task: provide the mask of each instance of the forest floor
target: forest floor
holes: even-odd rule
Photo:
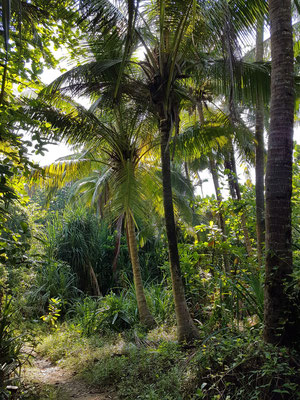
[[[83,381],[78,379],[76,372],[72,372],[66,369],[54,364],[48,359],[42,357],[35,353],[34,353],[30,363],[24,369],[23,381],[33,396],[42,396],[43,400],[48,398],[52,400],[69,400],[73,399],[80,400],[116,400],[117,398],[114,392],[102,392],[97,388],[87,385]],[[43,394],[37,394],[41,392]]]

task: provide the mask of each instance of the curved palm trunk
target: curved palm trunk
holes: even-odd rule
[[[262,99],[260,94],[258,92],[258,97],[256,107],[256,116],[255,135],[256,143],[255,166],[255,172],[256,208],[256,221],[257,243],[257,254],[259,266],[262,266],[263,252],[263,245],[265,241],[265,215],[264,217],[265,210],[264,187],[264,112],[264,108]],[[256,61],[259,62],[263,61],[263,19],[257,22],[256,43]]]
[[[293,127],[294,115],[294,88],[293,65],[293,41],[291,19],[291,0],[270,0],[269,5],[271,28],[271,47],[272,63],[271,86],[271,115],[266,176],[266,266],[264,316],[265,320],[264,337],[265,341],[276,344],[291,346],[296,341],[299,330],[295,320],[297,314],[293,309],[291,301],[288,296],[286,287],[291,278],[293,258],[291,244],[291,210],[292,176]]]
[[[156,323],[148,308],[144,292],[143,286],[137,246],[135,229],[133,219],[129,213],[126,218],[127,230],[127,235],[128,245],[132,267],[133,273],[134,283],[138,308],[140,320],[142,324],[151,329],[155,327]]]
[[[189,343],[199,338],[199,334],[191,318],[185,298],[184,287],[181,274],[176,232],[172,194],[170,163],[169,138],[171,127],[170,119],[166,119],[163,110],[160,114],[161,151],[162,172],[163,186],[163,198],[166,228],[168,243],[173,294],[174,298],[177,326],[178,340],[181,342],[185,342]]]
[[[90,262],[88,262],[88,273],[90,278],[90,282],[91,288],[93,295],[97,296],[102,297],[102,293],[101,293],[99,285],[98,280],[95,273],[93,268]]]

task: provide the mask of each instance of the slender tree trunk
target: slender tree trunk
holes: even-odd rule
[[[135,229],[133,220],[131,215],[129,213],[126,217],[128,246],[129,250],[132,267],[137,302],[140,320],[142,324],[151,329],[155,327],[156,323],[148,308],[144,292],[143,286],[137,246]]]
[[[228,175],[227,176],[230,194],[231,198],[234,200],[236,200],[236,194],[234,182],[233,168],[232,167],[228,154],[226,154],[225,157],[224,162],[224,166],[227,171],[228,171]]]
[[[226,231],[226,229],[224,217],[222,212],[221,211],[222,195],[220,190],[219,179],[216,165],[215,161],[212,156],[209,156],[209,168],[213,178],[214,188],[215,188],[216,196],[219,208],[219,225],[222,232],[222,238],[223,242],[225,241]],[[224,258],[224,267],[225,271],[229,273],[230,271],[230,264],[229,264],[227,251],[224,248],[223,260]]]
[[[199,338],[199,334],[191,318],[185,298],[184,287],[181,274],[176,232],[172,194],[170,163],[169,138],[171,128],[171,124],[170,120],[165,118],[165,113],[161,109],[160,116],[161,150],[162,173],[163,183],[163,198],[165,218],[166,228],[168,243],[171,275],[177,325],[178,340],[181,342],[193,342],[194,340]]]
[[[222,195],[220,191],[219,179],[216,165],[215,161],[212,156],[209,156],[209,166],[210,172],[213,178],[213,180],[217,201],[220,208],[223,198],[222,200]],[[226,234],[224,217],[221,211],[219,211],[219,224],[223,234],[224,235]]]
[[[219,225],[222,232],[222,237],[223,243],[225,240],[226,232],[225,223],[223,215],[221,211],[222,195],[220,189],[218,174],[218,173],[215,161],[212,155],[209,155],[209,169],[212,175],[217,200],[219,208]],[[204,125],[205,120],[204,119],[203,106],[201,101],[197,103],[197,108],[201,125]],[[230,272],[230,265],[228,259],[227,251],[224,250],[223,258],[224,262],[224,268],[226,272]]]
[[[259,92],[257,95],[256,114],[255,136],[256,144],[255,169],[255,176],[256,182],[255,186],[256,192],[256,221],[257,243],[257,254],[259,266],[261,266],[263,257],[263,245],[265,241],[265,210],[264,187],[264,108],[262,96]],[[256,42],[256,61],[259,62],[263,61],[263,30],[264,24],[263,19],[257,21]]]
[[[209,161],[209,169],[211,174],[212,174],[214,186],[219,207],[220,207],[222,201],[222,197],[220,189],[218,174],[216,164],[214,159],[212,155],[208,155]],[[197,108],[201,125],[204,125],[205,119],[204,121],[204,116],[202,102],[198,102],[197,104]],[[220,210],[219,212],[219,217],[220,227],[224,236],[226,233],[225,228],[225,224],[223,216]]]
[[[234,144],[230,143],[229,155],[226,156],[224,164],[225,168],[229,170],[228,180],[229,182],[230,191],[232,198],[241,201],[241,195],[239,183],[238,181],[236,165],[234,153],[233,145]],[[251,256],[253,252],[252,249],[249,232],[247,226],[245,213],[243,211],[241,214],[241,224],[244,235],[245,244],[248,256]]]
[[[233,169],[234,183],[234,184],[237,200],[241,201],[242,200],[239,183],[238,181],[236,164],[234,152],[232,143],[231,145],[232,149],[230,155],[231,164]],[[244,235],[245,244],[248,255],[251,256],[253,253],[250,238],[249,232],[247,226],[246,220],[246,216],[244,212],[242,212],[241,217],[241,223]]]
[[[291,278],[293,260],[291,242],[291,210],[292,176],[293,127],[294,115],[294,88],[293,65],[293,41],[291,19],[291,0],[269,0],[269,6],[271,29],[271,49],[272,63],[271,86],[271,114],[266,177],[266,265],[265,288],[264,315],[265,320],[264,337],[266,342],[282,345],[293,346],[299,333],[298,324],[295,324],[296,316],[287,292],[287,284]]]

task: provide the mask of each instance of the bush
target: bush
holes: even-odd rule
[[[59,298],[61,301],[61,309],[63,315],[67,310],[71,303],[81,294],[77,286],[77,282],[75,274],[72,272],[70,267],[66,263],[53,261],[54,260],[45,260],[39,264],[35,277],[34,284],[26,295],[27,300],[24,309],[29,315],[40,316],[46,313],[48,309],[49,301],[52,298]]]
[[[9,395],[6,389],[7,385],[14,383],[19,379],[20,369],[24,361],[21,351],[22,345],[22,337],[15,332],[17,331],[13,328],[15,317],[15,313],[12,308],[11,298],[9,301],[6,296],[1,300],[0,309],[0,398],[7,399]]]
[[[123,289],[119,294],[112,292],[104,297],[100,298],[85,297],[84,299],[76,299],[69,310],[68,315],[81,331],[83,335],[88,336],[101,331],[113,331],[120,332],[134,327],[139,324],[138,311],[134,287],[131,284],[127,290]],[[156,285],[152,285],[146,286],[145,291],[146,298],[151,312],[155,318],[159,323],[174,322],[174,308],[171,291],[162,285]]]
[[[164,342],[157,348],[152,348],[138,347],[133,344],[127,346],[127,350],[125,354],[106,354],[89,369],[85,371],[83,375],[91,384],[95,384],[101,387],[108,387],[113,386],[118,388],[118,393],[121,398],[133,400],[138,399],[161,399],[168,400],[181,398],[180,391],[180,372],[178,368],[178,364],[183,358],[183,354],[176,343],[168,343]]]
[[[82,333],[84,335],[89,336],[96,332],[112,330],[118,332],[132,327],[138,323],[138,318],[136,300],[129,295],[131,294],[123,291],[118,295],[112,292],[104,297],[102,298],[94,299],[90,297],[87,297],[83,300],[80,299],[75,301],[69,312],[69,315]]]
[[[174,323],[175,317],[173,298],[172,291],[162,283],[160,284],[153,284],[145,286],[145,296],[151,312],[155,319],[159,323],[164,323],[169,322]]]
[[[299,355],[291,353],[289,349],[275,347],[262,342],[256,332],[256,339],[246,333],[233,336],[228,333],[224,336],[220,333],[213,336],[202,345],[189,366],[193,378],[185,382],[188,388],[189,384],[194,388],[185,390],[186,393],[196,391],[197,398],[211,400],[224,399],[237,400],[243,398],[248,400],[299,399],[300,394],[299,365],[297,361]],[[191,398],[187,395],[186,399]]]

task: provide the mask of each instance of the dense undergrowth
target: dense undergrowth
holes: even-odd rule
[[[114,387],[119,399],[150,399],[154,400],[207,399],[279,399],[284,398],[299,399],[300,391],[298,354],[283,348],[279,349],[270,345],[266,345],[259,339],[257,328],[247,329],[242,332],[228,329],[206,336],[203,330],[201,340],[191,348],[184,348],[176,342],[175,328],[162,326],[146,334],[139,328],[121,333],[108,333],[86,337],[71,324],[63,324],[58,330],[43,338],[38,348],[39,353],[61,366],[77,372],[77,377],[105,392]]]
[[[253,248],[255,244],[255,225],[253,206],[254,192],[252,186],[244,186],[242,204],[229,199],[219,206],[214,198],[197,199],[193,205],[197,220],[192,232],[182,219],[178,221],[179,251],[187,301],[193,319],[200,333],[200,339],[192,346],[178,343],[176,337],[175,316],[165,234],[158,223],[155,232],[144,234],[142,222],[139,236],[139,253],[146,300],[158,327],[148,333],[140,324],[128,250],[125,235],[121,239],[117,268],[112,269],[116,246],[116,233],[112,225],[100,221],[94,210],[79,205],[75,207],[67,205],[68,188],[58,192],[47,211],[43,207],[43,193],[37,192],[27,205],[14,205],[14,218],[8,221],[8,228],[5,234],[6,258],[0,282],[4,290],[1,300],[0,321],[1,336],[0,381],[3,398],[10,398],[7,385],[19,385],[19,400],[64,399],[64,394],[50,385],[38,386],[33,382],[19,380],[19,371],[29,357],[26,348],[34,347],[40,355],[75,373],[77,378],[103,391],[114,390],[119,399],[186,400],[198,399],[217,400],[241,399],[254,400],[300,399],[300,371],[299,354],[294,351],[265,344],[262,339],[264,290],[264,271],[258,267],[256,257],[247,257],[240,222],[241,213],[247,209],[247,224]],[[295,229],[294,274],[292,283],[294,294],[299,293],[299,252],[296,247],[299,240],[299,232]],[[103,296],[96,296],[85,270],[92,266]],[[225,238],[216,222],[221,211],[225,217],[227,233]],[[294,227],[298,222],[298,201],[294,198]],[[294,193],[298,194],[299,180],[296,176]],[[224,268],[227,262],[230,267],[229,272]]]

